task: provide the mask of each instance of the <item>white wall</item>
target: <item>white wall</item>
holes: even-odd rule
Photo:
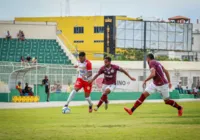
[[[36,39],[56,39],[56,24],[49,23],[45,23],[39,22],[41,23],[20,22],[16,22],[15,24],[11,22],[0,22],[0,38],[4,38],[7,30],[9,30],[12,37],[13,38],[17,38],[17,34],[21,29],[24,32],[25,36],[25,38]]]
[[[200,62],[191,62],[171,61],[161,61],[160,63],[168,70],[169,70],[171,80],[173,87],[171,90],[173,90],[177,85],[180,79],[180,77],[188,77],[188,81],[187,83],[189,88],[191,88],[193,81],[193,77],[200,77]],[[124,81],[125,85],[117,85],[117,90],[132,91],[143,91],[142,84],[143,81],[139,81],[139,76],[143,76],[143,62],[141,61],[112,61],[112,63],[120,66],[126,69],[130,74],[131,75],[136,78],[136,81],[133,82],[129,80],[129,78],[122,73],[118,72],[118,75],[117,80],[120,81]],[[91,61],[94,69],[93,74],[95,74],[104,63],[103,61]],[[149,68],[147,64],[147,77],[150,73]],[[130,83],[128,86],[127,83]],[[185,89],[185,86],[182,87]]]
[[[193,42],[192,49],[193,51],[197,51],[200,52],[200,32],[198,33],[193,33]]]

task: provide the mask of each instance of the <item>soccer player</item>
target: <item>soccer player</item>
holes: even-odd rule
[[[154,60],[154,55],[152,54],[148,54],[146,59],[149,65],[151,73],[147,79],[143,81],[143,87],[147,86],[146,85],[146,82],[152,79],[153,79],[153,82],[148,85],[145,90],[140,97],[135,103],[133,107],[130,109],[125,107],[124,110],[130,115],[138,108],[149,95],[154,93],[156,92],[160,92],[162,96],[165,103],[166,104],[171,106],[177,109],[178,111],[178,116],[182,116],[183,110],[183,108],[174,101],[169,98],[169,88],[173,87],[172,86],[170,79],[169,73],[158,61]],[[167,80],[166,81],[165,74],[167,78]]]
[[[86,59],[86,55],[85,52],[80,52],[79,55],[79,60],[77,66],[74,67],[79,69],[79,72],[78,77],[74,86],[74,88],[71,92],[67,100],[67,102],[65,106],[65,107],[69,107],[68,106],[70,102],[73,98],[76,93],[82,88],[84,89],[85,95],[85,99],[88,101],[89,105],[89,111],[91,114],[92,110],[92,105],[93,105],[91,100],[90,95],[92,88],[92,84],[89,84],[88,81],[89,80],[92,78],[92,65],[90,61]]]
[[[107,95],[113,91],[114,91],[114,90],[116,86],[116,81],[117,71],[119,71],[123,73],[128,76],[131,80],[135,81],[136,79],[130,76],[128,72],[127,72],[122,68],[116,65],[111,64],[111,58],[109,57],[105,57],[104,60],[104,66],[102,66],[98,72],[89,83],[92,83],[99,75],[104,74],[104,78],[102,84],[103,82],[102,91],[102,96],[97,106],[94,110],[97,111],[100,106],[101,106],[104,101],[105,103],[105,107],[106,111],[108,107],[108,99]]]

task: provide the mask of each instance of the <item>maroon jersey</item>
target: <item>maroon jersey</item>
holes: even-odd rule
[[[163,71],[163,67],[158,61],[154,60],[152,60],[149,64],[150,69],[153,68],[155,69],[156,74],[154,78],[153,79],[153,83],[157,86],[161,86],[168,83],[168,82],[165,77],[165,75]]]
[[[112,63],[110,68],[108,68],[104,66],[101,67],[98,73],[99,74],[104,74],[104,78],[102,83],[107,85],[116,84],[116,79],[117,71],[120,69],[119,66],[116,65],[112,65]]]

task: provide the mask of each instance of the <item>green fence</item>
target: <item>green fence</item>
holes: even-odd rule
[[[114,92],[109,95],[109,100],[135,100],[139,98],[141,94],[141,92]],[[11,102],[13,96],[19,96],[19,94],[17,90],[12,90],[11,93],[1,93],[0,96],[0,102]],[[69,93],[65,92],[66,93],[51,93],[50,96],[50,101],[66,101],[68,97]],[[173,99],[177,99],[194,98],[194,95],[186,94],[179,94],[178,91],[174,90],[173,92],[170,92],[170,98]],[[44,86],[39,85],[37,89],[38,93],[38,96],[40,96],[40,102],[45,102],[46,100],[46,95],[45,91]],[[72,100],[77,101],[83,101],[85,100],[84,93],[80,92],[76,94],[74,99]],[[92,92],[91,95],[92,100],[99,100],[101,96],[101,92]],[[162,99],[159,93],[158,93],[150,95],[147,99],[149,100]],[[36,86],[35,89],[36,91]]]

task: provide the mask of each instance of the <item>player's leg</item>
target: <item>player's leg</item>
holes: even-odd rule
[[[47,100],[45,101],[49,102],[50,98],[50,91],[48,87],[45,87],[45,91],[47,95]]]
[[[178,116],[182,116],[183,111],[183,107],[182,107],[173,100],[170,99],[169,95],[169,91],[168,84],[164,85],[159,89],[161,90],[161,94],[165,103],[166,104],[171,106],[177,109],[178,111]]]
[[[85,82],[84,85],[85,98],[89,105],[89,110],[90,114],[92,111],[92,107],[93,105],[90,95],[92,88],[92,84],[88,84],[88,82]]]
[[[134,105],[131,109],[124,107],[124,109],[129,115],[133,115],[132,114],[144,101],[150,94],[146,91],[142,93],[140,97],[135,103]]]
[[[103,90],[103,93],[100,100],[99,101],[96,108],[93,110],[97,111],[98,109],[102,104],[104,102],[108,100],[108,97],[107,96],[111,91],[109,87],[109,85],[104,85],[104,87],[102,87],[106,90]]]
[[[182,107],[173,100],[169,99],[165,99],[164,102],[165,100],[165,104],[169,105],[177,109],[178,111],[178,116],[182,116],[183,112],[183,107]]]
[[[111,93],[115,90],[116,86],[117,85],[112,84],[114,85],[110,85],[110,86],[106,88],[110,89],[110,93]],[[106,101],[105,99],[105,110],[109,109],[108,108],[109,101],[108,100],[108,96]]]
[[[136,101],[134,105],[131,109],[124,107],[124,109],[129,115],[133,115],[132,114],[144,101],[150,94],[155,93],[156,89],[156,86],[152,83],[150,84],[149,84],[145,90],[141,95],[139,99]]]
[[[67,102],[65,105],[65,107],[68,107],[69,103],[71,102],[75,95],[81,88],[75,87],[73,88],[75,89],[73,89],[68,97]]]
[[[79,79],[77,79],[75,85],[74,84],[74,89],[73,89],[68,97],[67,102],[65,105],[65,107],[68,107],[69,103],[71,102],[75,95],[82,87],[82,81]]]

